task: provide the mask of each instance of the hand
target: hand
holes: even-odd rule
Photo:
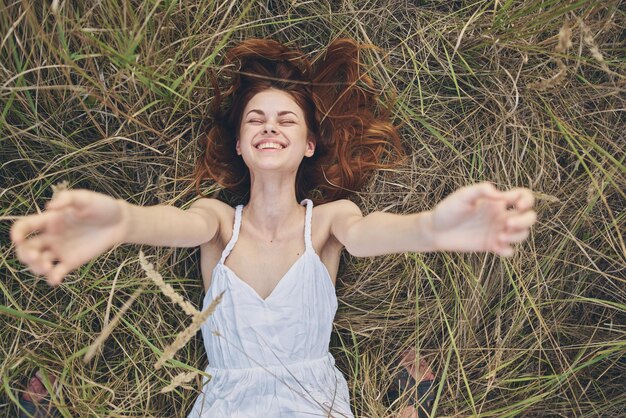
[[[16,246],[16,255],[33,273],[46,276],[49,284],[53,286],[58,285],[69,272],[123,241],[126,228],[126,213],[123,209],[123,202],[105,195],[85,190],[70,190],[61,192],[46,205],[46,210],[41,214],[25,216],[14,223],[11,229],[11,238]]]
[[[525,188],[517,188],[504,192],[498,191],[493,185],[485,182],[461,188],[442,200],[434,209],[432,215],[432,226],[436,250],[470,252],[493,252],[502,256],[511,257],[514,252],[512,244],[525,240],[529,234],[529,228],[536,222],[536,213],[532,208],[534,204],[534,198],[531,191]]]

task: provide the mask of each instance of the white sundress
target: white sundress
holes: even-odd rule
[[[328,352],[333,320],[337,309],[335,289],[328,271],[313,248],[311,238],[312,201],[306,199],[305,233],[305,251],[288,270],[267,298],[263,300],[254,289],[235,274],[224,263],[237,241],[241,223],[242,205],[236,207],[233,234],[212,274],[211,284],[203,301],[203,309],[224,290],[223,297],[215,312],[201,327],[205,347],[209,361],[206,371],[213,378],[203,380],[203,389],[188,417],[250,418],[303,417],[353,417],[350,407],[348,388],[345,378],[335,366],[334,357]]]

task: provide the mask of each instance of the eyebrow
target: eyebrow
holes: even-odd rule
[[[291,111],[285,110],[283,110],[278,112],[278,116],[282,116],[286,114],[292,114],[297,117],[299,116],[295,113]],[[251,109],[246,115],[247,117],[250,113],[254,112],[262,115],[266,115],[265,114],[262,110],[258,109]]]

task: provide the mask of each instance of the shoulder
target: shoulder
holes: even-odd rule
[[[219,236],[226,229],[225,225],[231,225],[233,221],[235,209],[222,201],[212,198],[199,198],[193,202],[187,210],[198,214],[206,220],[215,220],[217,223],[217,229],[215,237]]]
[[[318,217],[328,228],[331,236],[338,238],[342,237],[350,226],[355,222],[364,217],[361,210],[356,204],[351,201],[346,199],[342,199],[317,206],[319,215]]]
[[[226,212],[235,210],[232,207],[221,201],[213,198],[200,198],[191,203],[190,209],[195,208],[211,210],[218,211],[224,211]]]
[[[196,212],[203,213],[209,216],[217,216],[221,218],[223,217],[232,219],[234,215],[234,208],[223,202],[216,199],[210,198],[201,198],[194,201],[190,206],[188,210]]]
[[[339,200],[323,204],[316,206],[317,212],[321,215],[332,220],[337,218],[341,218],[347,216],[362,216],[362,213],[360,209],[356,204],[349,200],[344,199]]]

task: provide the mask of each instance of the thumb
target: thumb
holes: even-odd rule
[[[59,193],[57,197],[55,197],[45,205],[47,209],[56,209],[56,210],[71,206],[78,210],[82,209],[89,204],[90,196],[90,192],[86,190],[66,190]]]
[[[465,203],[471,204],[480,198],[502,199],[501,193],[489,182],[483,182],[481,183],[475,184],[463,187],[457,191],[457,197]]]

